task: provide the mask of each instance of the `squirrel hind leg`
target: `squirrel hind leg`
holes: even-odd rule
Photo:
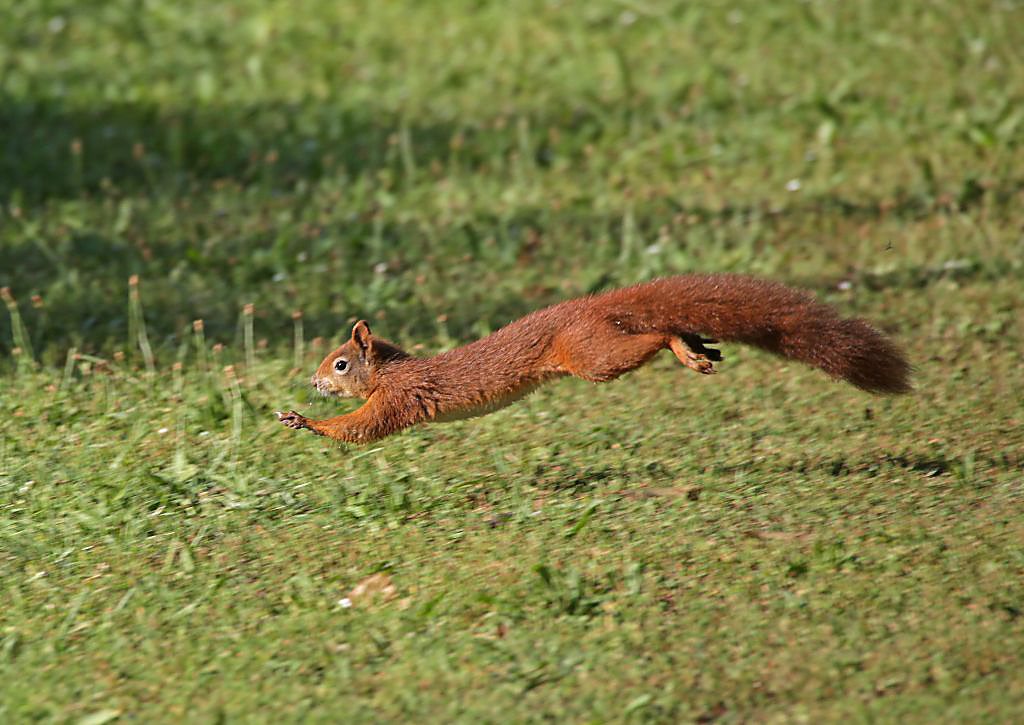
[[[722,354],[718,349],[706,347],[706,344],[714,344],[716,340],[704,338],[698,335],[687,334],[674,336],[669,339],[668,346],[683,365],[702,374],[712,374],[716,372],[713,363],[722,360]]]
[[[607,382],[641,366],[647,362],[659,351],[667,346],[668,342],[665,335],[658,333],[631,334],[613,328],[606,330],[587,329],[584,334],[570,334],[564,338],[555,340],[554,347],[556,365],[559,370],[592,382]]]

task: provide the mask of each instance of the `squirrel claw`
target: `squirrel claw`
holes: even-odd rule
[[[707,359],[704,355],[698,354],[692,354],[685,364],[699,373],[704,374],[713,374],[717,372],[714,368],[711,360]]]
[[[717,373],[712,362],[722,360],[721,352],[714,348],[705,347],[705,343],[712,343],[716,341],[694,336],[686,340],[681,337],[675,337],[670,340],[669,346],[680,362],[687,367],[705,375]]]
[[[293,410],[286,414],[279,411],[275,413],[279,421],[285,426],[292,429],[301,429],[307,427],[307,419]]]

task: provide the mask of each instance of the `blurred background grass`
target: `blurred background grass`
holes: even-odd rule
[[[820,287],[840,278],[882,274],[916,281],[944,270],[1019,268],[1014,223],[1021,199],[1024,75],[1017,3],[557,3],[330,3],[306,2],[161,3],[8,3],[1,47],[0,279],[22,302],[38,293],[46,307],[23,310],[41,353],[55,361],[70,344],[96,352],[123,345],[127,331],[127,279],[140,274],[151,325],[161,346],[180,340],[192,318],[205,318],[211,339],[233,340],[241,305],[255,302],[259,335],[274,344],[290,339],[290,312],[303,310],[315,335],[334,335],[352,315],[375,318],[396,338],[464,339],[556,298],[669,272],[708,268],[770,274]]]

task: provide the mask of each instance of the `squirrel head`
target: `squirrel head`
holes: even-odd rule
[[[386,363],[409,355],[389,342],[373,337],[366,321],[362,320],[354,325],[349,340],[326,356],[311,379],[311,383],[321,394],[367,399],[377,386],[379,369]]]

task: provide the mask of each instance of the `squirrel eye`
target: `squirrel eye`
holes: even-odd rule
[[[334,364],[334,369],[339,372],[342,372],[346,370],[348,363],[344,358],[338,358]]]

